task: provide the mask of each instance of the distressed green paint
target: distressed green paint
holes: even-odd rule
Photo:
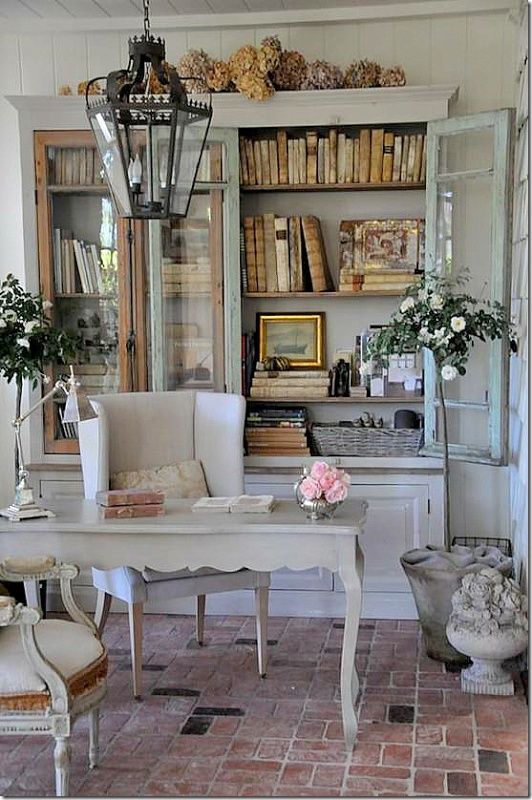
[[[511,108],[463,117],[429,122],[427,128],[426,267],[427,272],[440,270],[443,266],[436,263],[438,210],[438,183],[459,177],[473,180],[481,175],[492,174],[491,231],[491,256],[490,299],[509,307],[510,273],[509,267],[511,219],[513,130],[514,113]],[[488,424],[489,450],[475,448],[465,445],[449,444],[451,458],[490,464],[505,464],[507,460],[508,387],[508,361],[505,342],[499,340],[489,343]],[[493,129],[493,168],[489,170],[476,170],[438,174],[438,156],[443,145],[442,137],[483,129]],[[428,455],[441,454],[443,450],[436,437],[436,379],[434,361],[430,352],[426,352],[424,360],[425,372],[425,445],[422,451]],[[463,401],[452,401],[449,407],[471,410],[487,408],[482,404],[473,404]]]

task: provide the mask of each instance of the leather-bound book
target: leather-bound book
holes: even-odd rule
[[[307,157],[306,182],[309,184],[314,184],[318,183],[317,170],[318,132],[309,131],[306,135],[306,147]]]
[[[261,166],[262,170],[262,185],[271,185],[270,173],[269,152],[268,139],[261,139],[260,142]]]
[[[369,129],[361,129],[359,138],[360,144],[360,150],[359,154],[360,162],[360,166],[359,179],[360,183],[368,183],[370,178],[371,154],[371,133]]]
[[[295,176],[294,151],[294,140],[290,139],[287,144],[288,152],[288,181],[289,185],[293,185],[296,183]]]
[[[256,181],[257,185],[263,185],[262,163],[261,154],[260,142],[257,140],[253,140],[253,146],[254,156],[256,176]]]
[[[268,141],[269,154],[270,176],[270,181],[272,185],[279,185],[279,174],[278,161],[277,142],[273,138]]]
[[[346,137],[345,146],[345,183],[353,183],[353,168],[354,146],[354,141],[351,137]]]
[[[288,234],[288,217],[276,217],[274,221],[275,233],[276,261],[278,292],[290,292],[289,249]]]
[[[258,292],[257,267],[255,249],[255,228],[253,216],[246,216],[243,221],[244,225],[244,234],[245,256],[247,280],[248,292]]]
[[[357,184],[360,180],[360,138],[353,139],[353,174],[352,181]]]
[[[392,182],[394,150],[394,136],[393,132],[385,132],[384,136],[383,151],[382,174],[382,182]]]
[[[423,142],[423,135],[419,133],[416,137],[415,152],[414,157],[413,180],[415,182],[419,182],[420,180],[422,158]]]
[[[289,261],[290,279],[290,291],[295,292],[304,291],[303,271],[302,262],[302,250],[301,221],[299,216],[290,216],[288,220]]]
[[[323,137],[319,137],[318,141],[317,158],[317,182],[322,185],[325,181],[324,162],[324,149],[325,141]]]
[[[329,271],[328,266],[320,223],[319,219],[313,216],[303,216],[302,221],[303,235],[311,279],[312,291],[317,292],[325,291],[331,288]]]
[[[244,137],[240,136],[239,139],[240,172],[240,185],[249,185],[249,175],[248,170],[246,153],[245,146]]]
[[[100,515],[105,519],[112,519],[161,516],[165,514],[165,508],[163,505],[151,504],[146,505],[109,506],[100,506]]]
[[[401,166],[402,144],[402,136],[394,136],[394,150],[393,154],[392,175],[392,182],[399,182],[401,174]]]
[[[346,143],[346,135],[342,133],[337,136],[337,175],[336,182],[343,185],[346,181],[346,157],[345,153]]]
[[[415,152],[416,154],[416,135],[411,135],[409,138],[408,159],[407,162],[407,173],[406,182],[413,182],[414,180]]]
[[[400,179],[403,183],[407,181],[408,156],[410,140],[410,136],[406,135],[403,138],[402,156],[401,161],[401,166]]]
[[[97,503],[102,506],[128,506],[143,505],[162,504],[165,500],[165,493],[160,490],[134,489],[120,489],[104,490],[96,492],[95,499]]]
[[[383,150],[384,138],[384,129],[371,129],[371,140],[370,183],[378,183],[382,181]]]
[[[337,146],[338,136],[337,131],[334,127],[329,130],[329,152],[330,156],[329,177],[329,183],[333,184],[337,182]]]
[[[328,138],[324,140],[324,183],[329,185],[330,181],[330,142]]]
[[[306,139],[301,137],[299,140],[299,184],[307,184],[307,156]]]
[[[266,292],[267,290],[266,271],[264,248],[264,227],[263,218],[260,216],[256,216],[254,220],[255,236],[255,251],[257,278],[257,290],[260,292]]]
[[[278,162],[279,168],[279,184],[284,185],[288,184],[288,158],[287,135],[286,131],[282,130],[277,130],[277,137]]]
[[[250,140],[246,138],[245,140],[246,162],[247,160],[249,183],[251,185],[256,185],[257,183],[253,145],[254,144]]]
[[[267,213],[263,215],[264,239],[264,251],[266,278],[266,292],[278,292],[276,253],[275,234],[275,215],[272,213]]]
[[[420,181],[425,183],[426,177],[426,171],[427,149],[427,139],[426,135],[423,136],[422,157],[420,175]]]

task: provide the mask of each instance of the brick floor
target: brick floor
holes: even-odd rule
[[[78,720],[72,738],[71,795],[80,797],[157,796],[261,797],[268,796],[526,796],[528,792],[528,712],[520,687],[515,697],[464,696],[460,691],[460,673],[447,672],[444,665],[425,657],[416,622],[396,620],[362,620],[357,655],[362,690],[359,705],[359,739],[352,753],[346,751],[342,735],[338,680],[343,630],[339,619],[271,618],[270,623],[270,661],[267,680],[257,676],[253,619],[245,617],[208,617],[203,649],[195,645],[193,619],[184,616],[150,615],[145,618],[144,659],[144,698],[141,703],[132,698],[127,621],[125,615],[111,615],[105,634],[110,660],[108,695],[101,709],[101,767],[91,772],[87,769],[88,724]],[[53,796],[52,741],[46,737],[0,737],[0,792],[6,796]]]

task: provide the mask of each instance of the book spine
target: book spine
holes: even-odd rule
[[[287,132],[282,130],[277,132],[277,146],[278,152],[279,174],[279,182],[282,186],[288,184],[288,160],[287,137]]]
[[[323,137],[319,137],[318,141],[317,158],[317,180],[318,184],[323,184],[325,179],[324,152],[324,141]]]
[[[299,181],[302,185],[307,183],[307,155],[306,138],[299,138]]]
[[[291,138],[287,143],[288,151],[288,181],[289,185],[295,184],[294,159],[294,142]]]
[[[266,272],[266,291],[271,292],[278,292],[276,255],[275,234],[275,215],[272,213],[267,213],[263,215],[264,239],[265,268]]]
[[[328,396],[328,386],[318,387],[310,387],[304,391],[301,387],[297,386],[291,387],[285,387],[284,385],[280,387],[264,388],[262,386],[259,388],[252,386],[250,392],[251,397],[262,399],[280,399],[292,397],[298,398],[301,397],[324,397]]]
[[[257,266],[255,254],[255,221],[253,216],[246,216],[243,221],[244,225],[244,234],[245,256],[246,268],[248,291],[253,292],[258,292],[257,270]]]
[[[352,138],[346,137],[345,144],[345,183],[353,183],[353,170],[354,148],[354,141]]]
[[[353,139],[353,177],[352,179],[354,183],[358,183],[360,180],[360,142],[359,138]]]
[[[406,135],[403,138],[403,144],[402,151],[401,164],[400,179],[403,183],[407,181],[408,154],[410,140],[410,136]]]
[[[371,134],[371,150],[370,183],[379,183],[382,179],[383,155],[384,132],[383,129],[372,129]]]
[[[77,240],[73,240],[73,245],[77,270],[81,287],[83,293],[90,293],[90,288],[87,277],[85,273],[85,267],[81,250],[81,243]]]
[[[383,150],[382,177],[382,182],[391,182],[393,173],[394,143],[394,134],[390,132],[386,132],[384,135]]]
[[[255,166],[254,151],[252,142],[248,139],[244,140],[246,155],[246,159],[248,170],[248,179],[250,185],[256,185],[257,183]]]
[[[240,181],[241,185],[249,185],[249,176],[246,153],[245,142],[244,137],[240,136],[239,139],[240,172]]]
[[[413,182],[420,182],[421,166],[422,159],[423,141],[423,134],[417,134],[416,138],[413,173]]]
[[[255,374],[252,385],[256,387],[275,388],[288,387],[311,387],[316,388],[330,385],[329,384],[329,377],[325,378],[319,378],[315,379],[309,378],[293,378],[289,380],[280,380],[276,378],[258,378]]]
[[[263,185],[263,179],[262,166],[261,153],[260,142],[256,139],[253,143],[254,161],[255,165],[256,179],[256,185]]]
[[[279,292],[290,292],[289,249],[288,236],[288,217],[279,217],[274,219],[277,274],[277,283]]]
[[[324,140],[324,183],[329,185],[330,181],[330,142],[328,138]]]
[[[268,142],[269,153],[270,171],[270,180],[272,185],[279,185],[279,170],[278,159],[277,144],[276,140],[270,139]]]
[[[336,182],[343,185],[346,181],[346,135],[342,133],[337,136],[337,171]]]
[[[300,154],[299,139],[292,139],[293,154],[294,176],[294,183],[297,184],[301,183],[300,176],[300,166],[299,162],[300,158]]]
[[[269,149],[268,140],[264,139],[259,141],[260,147],[261,168],[262,172],[262,179],[261,183],[264,185],[271,185],[269,157]]]
[[[371,154],[371,133],[369,129],[363,129],[360,131],[359,142],[360,142],[359,149],[360,164],[359,165],[359,183],[368,183],[370,178]]]
[[[402,143],[402,136],[394,136],[394,149],[393,153],[392,174],[392,182],[399,182],[401,175],[401,165]]]
[[[406,178],[407,182],[413,182],[414,178],[415,153],[416,151],[416,135],[411,135],[409,139],[408,159],[407,164],[407,176]]]
[[[426,170],[427,148],[427,139],[426,135],[423,136],[422,155],[420,175],[420,181],[425,183],[426,179]]]
[[[257,278],[257,290],[260,292],[267,292],[265,257],[264,250],[264,229],[263,218],[260,216],[256,216],[254,221],[255,233],[255,251]]]
[[[329,183],[333,184],[337,183],[337,148],[338,136],[337,129],[331,128],[329,131],[329,159],[330,157],[329,166]]]
[[[86,185],[86,165],[85,148],[79,148],[79,182],[80,185]]]
[[[316,292],[326,291],[328,287],[327,273],[328,269],[324,259],[324,250],[322,241],[320,224],[318,218],[311,216],[304,216],[302,219],[303,234],[311,278],[312,290]]]
[[[54,234],[53,238],[54,246],[54,288],[56,293],[63,293],[62,282],[62,267],[61,260],[62,262],[61,243],[61,232],[60,228],[54,228]]]
[[[290,289],[290,291],[296,292],[304,290],[302,260],[301,219],[297,216],[288,217],[289,249]]]
[[[318,136],[316,132],[307,132],[306,137],[307,169],[306,182],[313,185],[318,182],[317,171],[317,160],[318,140]]]

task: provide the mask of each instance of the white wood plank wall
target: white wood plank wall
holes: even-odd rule
[[[453,113],[462,114],[515,105],[517,26],[509,11],[517,5],[509,0],[508,9],[419,16],[419,3],[413,16],[394,15],[393,6],[388,6],[386,19],[273,25],[256,27],[208,28],[208,19],[204,28],[165,30],[168,58],[173,62],[190,47],[202,47],[215,57],[227,58],[236,48],[245,43],[259,43],[264,36],[278,33],[285,47],[300,49],[307,59],[324,58],[344,66],[358,58],[375,58],[387,66],[403,64],[409,84],[457,84],[461,92]],[[17,149],[18,133],[15,113],[1,97],[5,94],[56,94],[60,84],[69,83],[75,91],[78,82],[126,64],[126,37],[135,31],[106,30],[103,18],[100,30],[0,34],[0,170],[4,189],[0,194],[0,276],[12,271],[24,278],[20,213],[20,168]],[[456,464],[453,490],[456,494],[454,528],[457,534],[508,535],[510,515],[507,470]],[[2,382],[0,386],[0,454],[11,454],[11,432],[9,424],[12,397]],[[10,493],[10,481],[4,480],[5,470],[0,476],[0,503],[6,503]]]
[[[529,118],[528,103],[528,5],[524,2],[522,6],[519,32],[517,70],[517,123],[514,201],[512,308],[513,316],[519,337],[519,353],[512,359],[510,409],[510,510],[516,572],[524,589],[528,590],[528,362],[528,242],[529,238],[528,215],[528,122]]]

